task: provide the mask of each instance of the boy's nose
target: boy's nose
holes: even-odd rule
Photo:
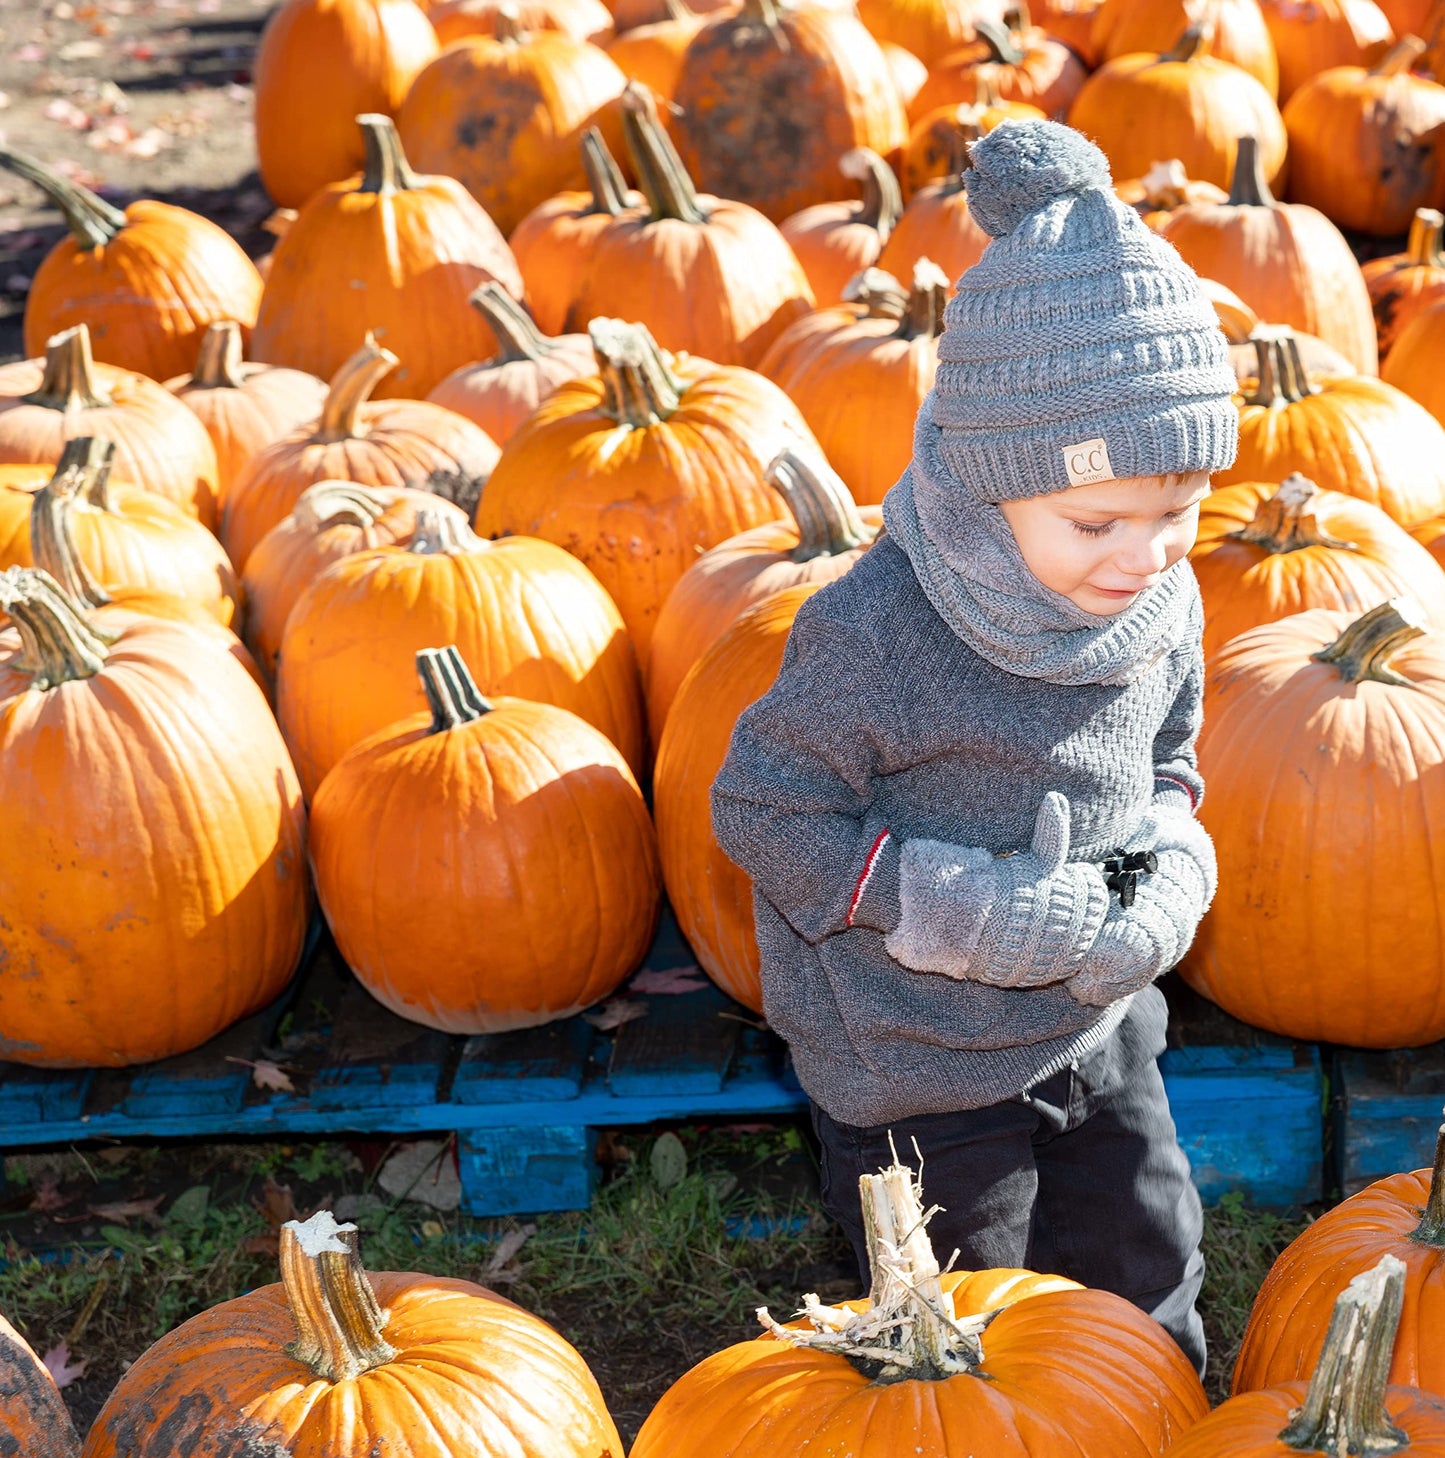
[[[1152,534],[1124,544],[1123,549],[1115,561],[1118,570],[1131,578],[1152,578],[1163,572],[1168,564],[1166,544],[1162,538]]]

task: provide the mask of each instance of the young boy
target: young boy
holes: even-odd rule
[[[865,1263],[857,1179],[919,1146],[925,1202],[944,1206],[929,1228],[943,1261],[956,1248],[960,1268],[1019,1266],[1057,1272],[1125,1296],[1161,1322],[1203,1374],[1201,1215],[1158,1071],[1167,1011],[1154,981],[1184,953],[1215,889],[1213,845],[1193,816],[1203,789],[1193,752],[1202,708],[1201,606],[1188,558],[1210,473],[1233,463],[1238,432],[1225,341],[1190,269],[1113,194],[1105,157],[1081,135],[1051,122],[1006,122],[973,147],[970,211],[995,239],[949,305],[935,389],[919,412],[912,465],[884,502],[886,532],[849,573],[801,608],[774,688],[741,717],[711,797],[716,834],[727,853],[753,878],[766,1017],[790,1045],[822,1147],[823,1200]]]

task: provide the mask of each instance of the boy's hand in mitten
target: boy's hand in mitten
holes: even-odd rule
[[[1049,792],[1038,812],[1030,850],[997,858],[982,849],[926,840],[908,841],[903,847],[900,871],[901,919],[885,943],[890,954],[909,968],[1011,988],[1033,987],[1059,981],[1076,971],[1104,919],[1110,897],[1098,866],[1069,861],[1069,803],[1062,794]]]

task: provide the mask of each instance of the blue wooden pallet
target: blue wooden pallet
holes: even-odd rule
[[[189,1054],[128,1070],[44,1071],[0,1063],[0,1151],[106,1139],[456,1132],[464,1209],[479,1216],[586,1208],[596,1176],[594,1149],[599,1129],[658,1122],[793,1114],[807,1107],[780,1040],[760,1027],[755,1016],[712,987],[679,995],[624,994],[648,1005],[647,1015],[605,1033],[578,1017],[535,1029],[467,1039],[440,1034],[392,1015],[364,993],[325,937],[279,1002]],[[1237,1189],[1257,1203],[1298,1205],[1320,1198],[1323,1079],[1318,1051],[1247,1030],[1177,989],[1172,1045],[1161,1061],[1181,1139],[1206,1199]],[[688,964],[692,956],[666,914],[645,966],[656,969]],[[255,1088],[251,1066],[262,1058],[281,1064],[295,1084],[294,1093]]]
[[[1334,1145],[1338,1155],[1340,1189],[1348,1196],[1383,1176],[1431,1166],[1445,1102],[1445,1041],[1415,1049],[1387,1052],[1338,1049],[1333,1056],[1335,1099]]]

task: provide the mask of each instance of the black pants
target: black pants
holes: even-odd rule
[[[1159,1320],[1203,1377],[1205,1362],[1204,1332],[1195,1304],[1203,1276],[1201,1205],[1175,1130],[1156,1060],[1164,1045],[1156,1016],[1135,1017],[1133,1009],[1102,1047],[1013,1100],[976,1110],[909,1117],[885,1127],[863,1128],[838,1123],[814,1104],[813,1124],[822,1146],[823,1205],[850,1236],[866,1289],[868,1274],[857,1179],[891,1164],[890,1132],[901,1161],[915,1167],[921,1151],[924,1206],[943,1206],[928,1230],[941,1264],[957,1249],[957,1269],[1019,1267],[1064,1275],[1085,1285],[1115,1292]]]

